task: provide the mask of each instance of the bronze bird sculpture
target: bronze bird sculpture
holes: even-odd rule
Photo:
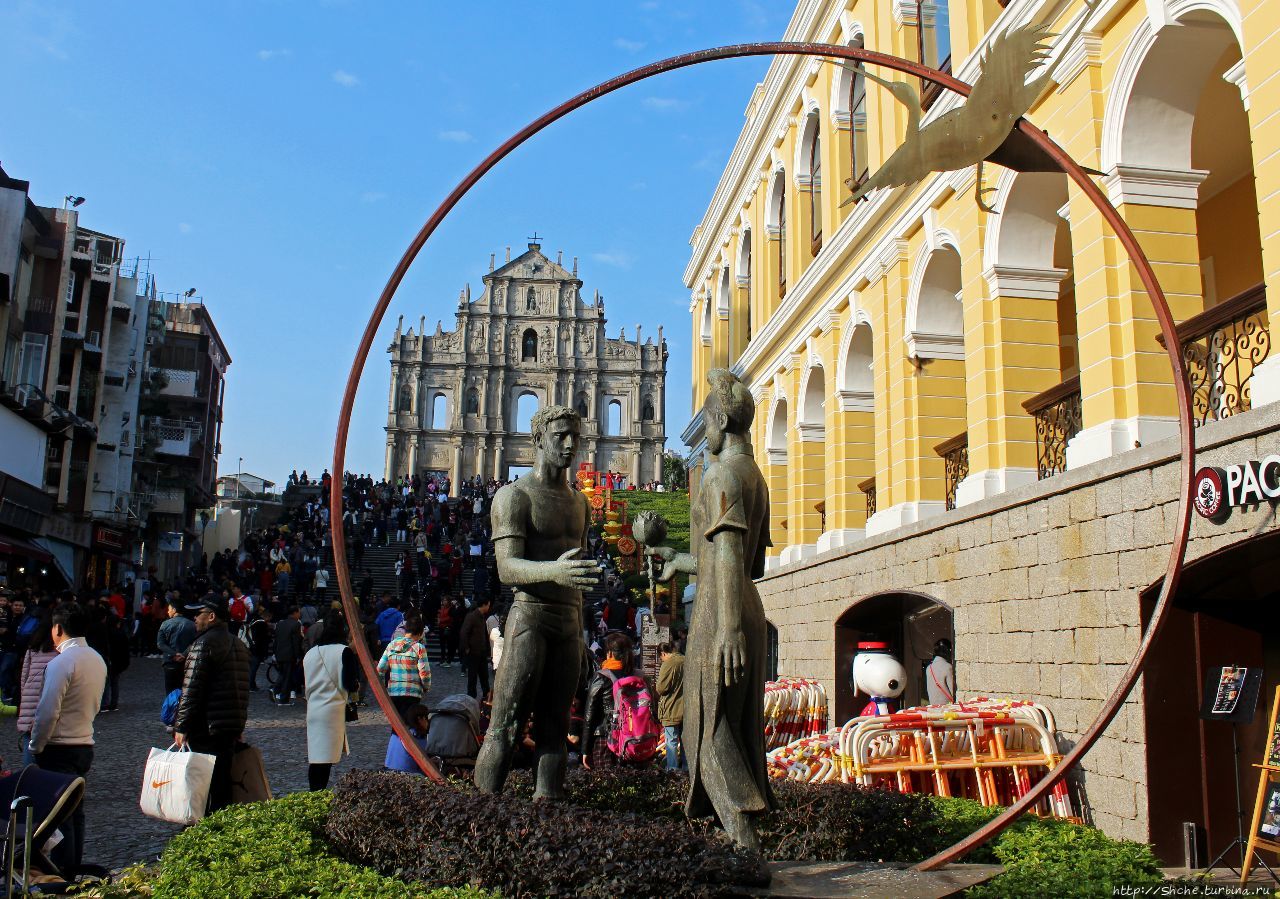
[[[908,116],[907,139],[873,175],[859,185],[851,178],[844,181],[853,194],[841,205],[861,200],[874,190],[909,185],[934,172],[948,172],[977,164],[976,201],[985,212],[996,212],[982,200],[984,195],[995,190],[983,188],[983,164],[990,161],[1020,172],[1061,171],[1060,167],[1016,126],[1052,79],[1052,70],[1048,70],[1028,83],[1025,79],[1048,57],[1052,35],[1045,24],[1009,32],[995,39],[983,59],[981,71],[966,102],[921,128],[922,110],[919,92],[908,82],[886,80],[864,71],[863,76],[889,90],[906,108]],[[1086,11],[1063,42],[1074,40],[1100,0],[1086,0]]]

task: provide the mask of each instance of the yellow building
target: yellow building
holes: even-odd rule
[[[744,127],[694,238],[686,276],[695,331],[693,421],[683,435],[695,463],[705,462],[700,409],[710,368],[731,367],[750,385],[757,400],[755,454],[771,486],[773,558],[761,586],[784,673],[821,676],[836,693],[838,713],[849,712],[848,649],[852,634],[887,630],[905,656],[918,638],[953,636],[960,691],[1036,695],[1056,707],[1064,740],[1083,733],[1136,647],[1145,611],[1164,567],[1176,494],[1175,391],[1152,308],[1118,240],[1093,205],[1061,174],[1019,174],[994,166],[940,175],[845,206],[850,184],[873,174],[906,138],[907,110],[853,64],[780,56],[749,99]],[[1012,28],[1044,23],[1061,35],[1087,13],[1081,37],[1051,54],[1053,83],[1027,115],[1081,164],[1104,173],[1100,183],[1153,262],[1174,314],[1191,375],[1206,462],[1227,465],[1280,450],[1280,361],[1268,358],[1280,270],[1280,8],[1255,0],[1101,0],[1090,13],[1080,1],[802,0],[783,39],[859,46],[929,62],[972,84],[991,43]],[[1165,856],[1175,856],[1173,824],[1199,822],[1215,847],[1229,833],[1221,809],[1160,806],[1151,746],[1168,736],[1153,709],[1149,676],[1075,782],[1094,820],[1116,833],[1154,841]],[[1227,525],[1197,519],[1189,561],[1217,559],[1231,546],[1260,559],[1275,518],[1265,504],[1240,510]],[[1258,623],[1244,648],[1185,598],[1169,633],[1263,658],[1280,653],[1280,637]],[[959,97],[925,90],[925,125],[959,104]],[[1229,792],[1206,761],[1188,759],[1205,783]],[[1199,655],[1187,680],[1193,693],[1213,659]],[[974,198],[979,186],[997,214],[982,212]]]

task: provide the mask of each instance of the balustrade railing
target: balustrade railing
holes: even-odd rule
[[[934,446],[934,451],[944,460],[946,510],[956,509],[956,495],[958,484],[969,474],[969,465],[967,431]]]
[[[1079,376],[1075,376],[1023,402],[1023,407],[1035,420],[1037,448],[1037,478],[1042,480],[1066,470],[1066,449],[1068,442],[1082,429],[1082,405]]]
[[[866,517],[869,518],[876,513],[877,506],[876,491],[876,479],[873,477],[858,483],[858,489],[864,493],[866,505]]]
[[[1192,408],[1195,425],[1226,418],[1251,408],[1251,381],[1254,371],[1269,355],[1270,337],[1264,285],[1259,285],[1178,324],[1177,333],[1192,395]]]

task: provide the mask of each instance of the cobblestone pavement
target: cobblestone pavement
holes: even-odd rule
[[[86,804],[87,825],[85,861],[115,868],[134,862],[155,860],[178,827],[143,816],[137,804],[145,761],[151,746],[165,748],[172,742],[158,716],[163,695],[160,661],[135,658],[122,678],[120,710],[97,716],[95,757],[89,774]],[[251,695],[246,741],[261,749],[274,795],[308,789],[304,701],[290,706],[276,706],[265,692]],[[389,731],[385,718],[376,706],[360,708],[360,720],[348,726],[351,754],[335,767],[331,783],[353,768],[379,768],[383,762]],[[433,686],[427,704],[466,689],[459,668],[445,668],[433,666]],[[7,722],[9,739],[0,741],[0,752],[11,765],[21,757],[11,718]],[[264,682],[264,672],[259,672],[260,684]]]

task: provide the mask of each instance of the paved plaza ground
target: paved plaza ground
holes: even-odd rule
[[[95,758],[88,779],[86,861],[115,868],[134,862],[155,860],[178,827],[143,816],[137,804],[144,766],[150,747],[166,747],[171,740],[158,716],[163,694],[160,661],[135,658],[122,678],[120,710],[97,717]],[[264,692],[251,695],[246,741],[262,750],[273,792],[277,795],[307,789],[305,703],[300,701],[292,706],[275,706]],[[351,768],[378,768],[382,765],[389,731],[385,718],[375,706],[360,709],[360,720],[349,727],[350,755],[335,767],[331,784]],[[466,688],[459,669],[435,666],[429,704]],[[8,738],[0,740],[0,754],[9,765],[20,760],[13,720],[0,725],[9,728]]]

